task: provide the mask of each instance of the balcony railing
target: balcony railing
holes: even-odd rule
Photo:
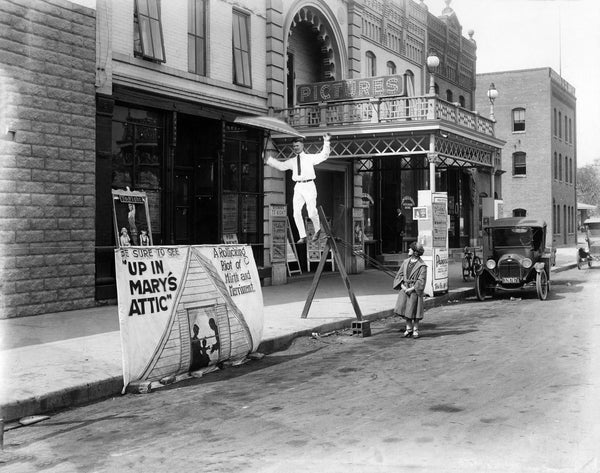
[[[412,121],[410,122],[441,119],[489,136],[494,136],[494,122],[480,115],[476,112],[469,111],[456,104],[448,102],[432,96],[422,96],[418,97],[387,97],[335,102],[327,102],[311,105],[305,105],[281,110],[281,118],[291,125],[298,128],[307,127],[330,127],[363,124],[386,124]]]

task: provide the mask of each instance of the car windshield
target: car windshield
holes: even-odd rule
[[[495,247],[531,247],[533,239],[532,234],[532,229],[529,227],[513,227],[509,228],[494,228],[492,231],[492,240]]]
[[[590,237],[600,237],[600,223],[589,223],[588,226],[588,233]]]

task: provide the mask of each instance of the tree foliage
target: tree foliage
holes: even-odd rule
[[[594,213],[598,213],[600,208],[600,159],[597,159],[593,164],[589,164],[580,168],[577,168],[577,198],[578,202],[594,205],[598,207]]]

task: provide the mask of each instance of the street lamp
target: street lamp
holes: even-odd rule
[[[492,82],[489,87],[489,88],[487,92],[487,97],[489,98],[490,104],[490,119],[495,122],[494,109],[494,102],[495,100],[498,96],[498,92],[493,82]]]
[[[435,95],[435,82],[434,75],[440,63],[440,58],[436,55],[434,51],[430,51],[429,55],[428,55],[426,60],[427,68],[430,74],[430,78],[429,95]]]

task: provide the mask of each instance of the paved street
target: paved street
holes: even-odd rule
[[[419,340],[402,339],[403,324],[397,319],[385,319],[373,324],[373,335],[368,338],[351,337],[348,331],[324,337],[297,339],[288,350],[145,395],[127,395],[57,414],[44,422],[6,432],[0,471],[21,472],[86,472],[190,470],[212,472],[392,472],[396,471],[491,472],[600,472],[600,403],[600,322],[598,318],[600,267],[579,271],[575,269],[554,275],[552,291],[548,301],[538,301],[534,290],[528,294],[454,304],[427,311]]]

